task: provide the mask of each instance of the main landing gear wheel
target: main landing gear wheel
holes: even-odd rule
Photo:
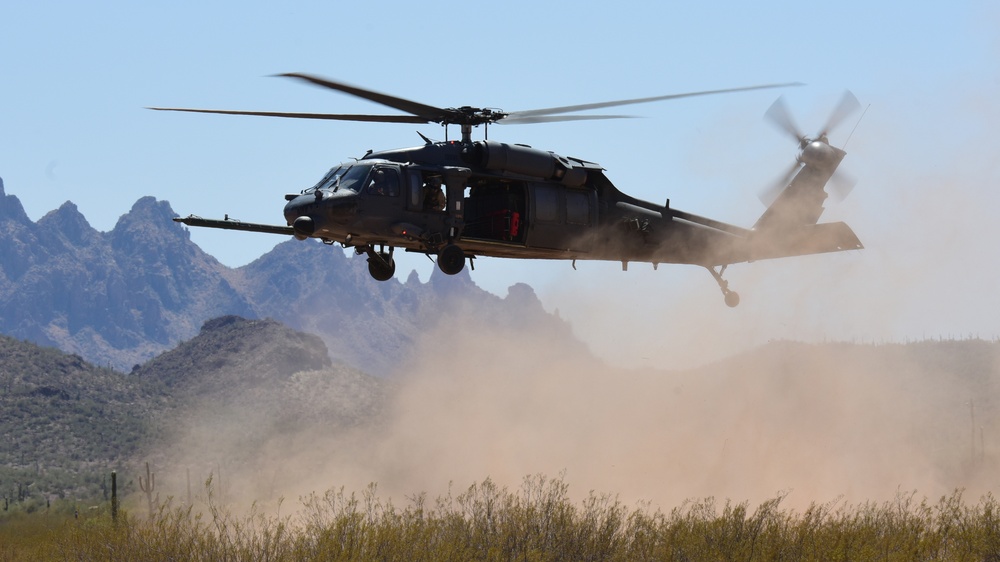
[[[740,298],[738,294],[728,288],[728,282],[721,277],[728,265],[723,265],[719,271],[717,272],[714,267],[705,266],[713,276],[717,282],[724,296],[725,303],[728,307],[732,308],[737,307],[740,302]]]
[[[370,275],[376,280],[381,281],[387,281],[393,277],[396,268],[391,249],[387,252],[383,250],[378,252],[373,249],[369,249],[367,262]]]
[[[448,275],[455,275],[463,270],[465,263],[465,253],[460,247],[454,244],[448,244],[441,249],[438,256],[437,265],[442,272]]]

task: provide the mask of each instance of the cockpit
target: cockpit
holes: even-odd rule
[[[365,180],[371,171],[373,165],[369,164],[352,163],[339,165],[330,169],[317,184],[301,192],[303,194],[315,193],[318,190],[322,190],[335,192],[341,190],[348,190],[360,193],[365,184]]]

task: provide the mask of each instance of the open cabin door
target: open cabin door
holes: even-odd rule
[[[527,209],[526,200],[527,190],[525,182],[494,178],[470,178],[466,191],[465,204],[465,227],[462,237],[524,246],[526,232]]]

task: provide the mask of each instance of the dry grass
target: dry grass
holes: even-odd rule
[[[15,514],[0,520],[0,560],[408,560],[529,560],[533,561],[652,560],[1000,560],[1000,514],[996,500],[989,494],[970,504],[959,490],[934,502],[918,501],[914,493],[900,494],[890,502],[847,505],[839,501],[812,505],[803,512],[781,508],[784,496],[778,496],[752,509],[747,503],[717,502],[711,498],[686,503],[666,513],[643,506],[628,508],[613,496],[592,494],[581,502],[572,502],[562,478],[528,477],[517,491],[498,486],[488,479],[458,494],[438,497],[431,506],[424,495],[409,497],[401,508],[378,496],[375,484],[359,494],[336,490],[302,499],[301,509],[293,515],[266,515],[257,505],[238,514],[215,501],[211,495],[202,512],[164,505],[151,516],[123,513],[115,523],[107,513],[92,513],[77,520],[69,513]]]

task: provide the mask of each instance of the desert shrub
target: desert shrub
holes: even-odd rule
[[[813,505],[801,512],[783,508],[783,493],[752,508],[748,503],[717,502],[712,498],[688,502],[666,513],[647,504],[627,508],[615,496],[591,493],[579,503],[571,499],[564,479],[532,476],[512,491],[487,478],[456,494],[451,491],[431,502],[423,494],[407,497],[402,507],[380,497],[375,483],[359,493],[337,489],[303,498],[300,509],[292,515],[270,515],[257,504],[239,512],[218,502],[209,489],[204,506],[174,506],[164,501],[152,515],[122,512],[114,522],[107,510],[89,511],[76,518],[64,508],[33,514],[21,512],[0,519],[0,561],[49,559],[176,560],[374,560],[452,561],[477,560],[579,561],[708,560],[1000,560],[1000,517],[996,500],[989,494],[970,504],[959,490],[934,502],[918,500],[915,493],[899,493],[891,502],[848,505],[841,500]]]

